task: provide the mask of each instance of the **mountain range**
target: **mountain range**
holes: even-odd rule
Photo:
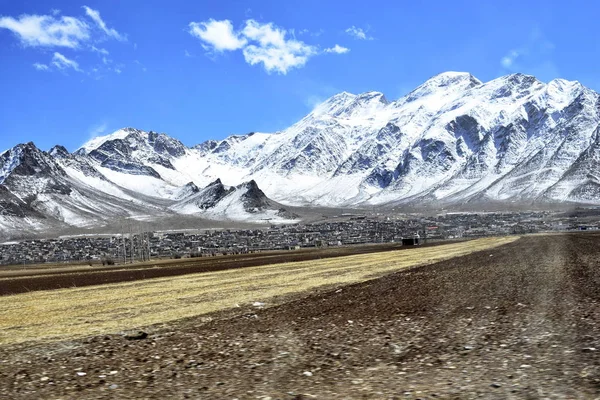
[[[20,144],[0,155],[0,230],[44,230],[70,226],[94,228],[117,218],[151,219],[171,215],[198,216],[206,219],[257,222],[291,222],[299,219],[290,207],[355,207],[429,205],[433,207],[494,203],[509,204],[600,203],[600,95],[577,82],[557,79],[546,84],[529,75],[513,74],[484,83],[468,73],[446,72],[431,78],[402,98],[390,102],[381,92],[369,92],[356,95],[343,92],[326,100],[294,125],[280,132],[234,135],[222,140],[212,140],[190,147],[165,134],[128,128],[91,140],[71,154],[59,144],[46,153],[31,143]]]

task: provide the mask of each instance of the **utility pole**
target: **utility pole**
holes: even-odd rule
[[[134,261],[134,251],[133,234],[133,230],[132,225],[130,220],[129,225],[129,230],[130,248],[130,262],[133,263]]]
[[[151,255],[150,238],[150,232],[147,232],[147,247],[148,261],[150,261]]]
[[[124,226],[122,222],[121,224],[121,240],[123,255],[123,264],[126,264],[127,260],[126,251],[125,232]]]

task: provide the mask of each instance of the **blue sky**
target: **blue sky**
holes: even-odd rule
[[[595,90],[600,90],[597,17],[600,5],[591,2],[521,1],[485,2],[480,1],[424,2],[392,1],[196,1],[0,0],[0,151],[27,140],[46,150],[58,142],[73,151],[88,139],[127,126],[168,133],[188,145],[253,131],[273,132],[291,125],[311,110],[317,102],[343,90],[356,93],[372,90],[384,92],[389,99],[397,99],[435,74],[449,70],[470,72],[483,81],[514,72],[533,74],[545,82],[558,77],[580,81]]]

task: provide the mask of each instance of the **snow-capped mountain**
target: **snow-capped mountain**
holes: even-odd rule
[[[0,226],[14,226],[14,216],[24,217],[17,226],[21,228],[55,227],[63,225],[80,227],[97,225],[107,220],[144,212],[151,208],[158,213],[160,208],[152,205],[144,204],[138,197],[129,196],[100,174],[85,158],[81,160],[70,156],[64,147],[57,146],[49,153],[41,151],[32,143],[17,145],[1,155],[3,176],[0,180],[0,193],[3,211],[0,215]]]
[[[253,178],[269,197],[284,204],[329,206],[420,202],[451,203],[493,201],[553,201],[600,202],[592,193],[597,183],[598,172],[589,169],[595,156],[597,130],[600,122],[599,94],[577,83],[558,79],[545,84],[530,75],[514,74],[483,83],[468,73],[449,72],[435,76],[402,98],[390,103],[381,93],[373,92],[355,95],[344,92],[330,98],[293,126],[275,134],[256,133],[244,136],[233,136],[222,141],[210,141],[196,147],[200,175],[190,177],[193,181],[219,177],[231,185]]]
[[[569,202],[600,203],[600,95],[576,82],[559,79],[544,84],[532,76],[513,74],[484,83],[467,73],[448,72],[433,77],[402,98],[390,102],[381,92],[369,92],[357,95],[344,92],[331,97],[291,127],[276,133],[253,133],[209,141],[190,147],[167,135],[128,128],[91,140],[73,154],[58,145],[48,153],[40,151],[31,143],[19,145],[0,156],[0,210],[10,210],[11,218],[31,218],[35,215],[73,225],[93,224],[107,216],[134,215],[192,214],[212,219],[257,220],[288,220],[296,218],[280,206],[356,206],[396,204],[458,204],[486,202]]]
[[[161,218],[180,214],[200,216],[206,218],[250,222],[284,222],[294,220],[279,205],[266,198],[253,181],[228,190],[228,194],[235,192],[235,196],[225,196],[211,204],[205,203],[202,208],[195,209],[178,207],[197,198],[197,193],[205,193],[211,188],[199,189],[192,181],[180,186],[166,181],[151,166],[167,168],[170,158],[181,156],[179,142],[166,136],[129,129],[128,134],[120,139],[98,140],[100,147],[89,152],[81,151],[70,154],[63,146],[56,146],[47,153],[40,150],[32,143],[18,145],[0,155],[0,233],[17,230],[27,232],[69,227],[93,228],[125,218],[144,220]]]

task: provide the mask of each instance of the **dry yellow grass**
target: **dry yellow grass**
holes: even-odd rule
[[[268,300],[276,296],[298,293],[325,286],[356,283],[409,267],[427,264],[499,246],[514,241],[517,237],[487,238],[452,244],[380,253],[356,255],[329,259],[277,264],[240,269],[105,285],[36,292],[0,297],[0,345],[33,341],[46,341],[119,331],[201,315],[234,307],[238,304]]]

